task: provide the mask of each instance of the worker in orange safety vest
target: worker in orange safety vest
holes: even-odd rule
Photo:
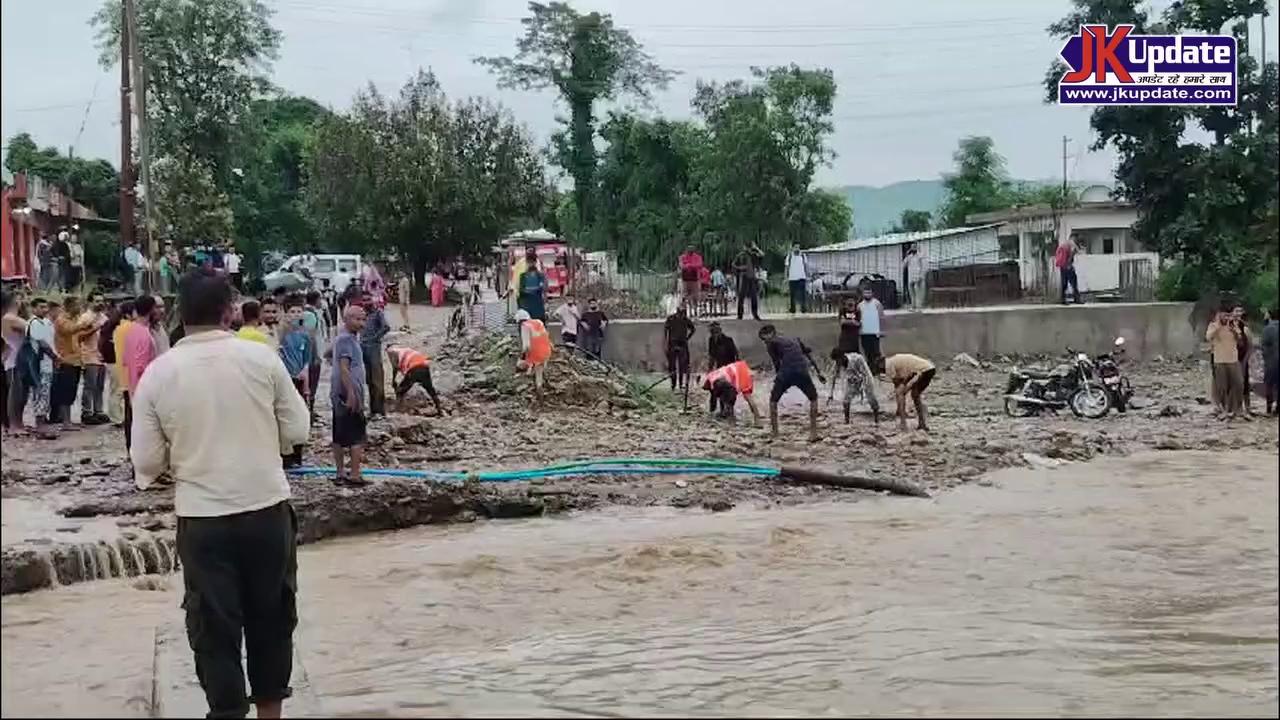
[[[521,346],[523,354],[517,365],[518,369],[523,370],[533,375],[536,395],[540,398],[544,382],[544,372],[545,366],[551,355],[552,345],[547,329],[541,320],[533,319],[525,309],[516,311],[515,318],[520,326]]]
[[[745,361],[739,360],[708,372],[703,378],[702,387],[710,392],[710,411],[714,413],[719,406],[719,417],[729,419],[735,418],[734,411],[737,396],[741,395],[746,402],[753,416],[753,424],[758,423],[761,416],[753,396],[754,384],[751,370]]]
[[[392,382],[395,387],[397,402],[401,401],[415,383],[424,388],[434,404],[438,415],[444,414],[439,397],[432,383],[429,358],[424,353],[402,346],[390,345],[385,349],[392,366]],[[404,375],[396,385],[396,374]]]

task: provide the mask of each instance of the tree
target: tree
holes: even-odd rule
[[[911,209],[907,209],[902,211],[898,224],[894,229],[894,232],[922,232],[930,229],[932,218],[931,213],[927,211]]]
[[[187,155],[161,157],[152,166],[151,206],[155,209],[149,220],[158,241],[181,247],[220,243],[232,237],[233,217],[228,197],[216,187],[211,170],[199,160]]]
[[[629,267],[670,267],[684,243],[683,212],[692,192],[693,174],[706,142],[706,131],[691,122],[642,119],[630,114],[616,113],[602,126],[601,135],[607,144],[598,173],[595,204],[597,216],[591,232],[582,234],[589,245],[613,250],[622,264]]]
[[[1276,63],[1260,68],[1250,50],[1244,20],[1267,11],[1264,0],[1179,0],[1154,19],[1133,0],[1074,0],[1074,11],[1048,30],[1061,39],[1078,32],[1078,20],[1135,24],[1137,33],[1220,33],[1225,26],[1238,39],[1238,104],[1232,107],[1098,107],[1091,117],[1096,150],[1110,145],[1118,152],[1117,192],[1137,203],[1140,217],[1133,231],[1139,240],[1183,265],[1169,277],[1186,282],[1167,281],[1171,296],[1192,300],[1198,293],[1246,288],[1261,270],[1276,261],[1275,209],[1280,161]],[[1046,93],[1054,93],[1063,65],[1057,63],[1046,76]],[[1212,139],[1207,143],[1193,139],[1195,129]]]
[[[956,167],[955,172],[943,176],[947,195],[940,212],[940,221],[943,227],[963,226],[970,215],[1000,209],[1008,206],[1012,186],[1005,170],[1004,159],[996,150],[990,136],[969,136],[961,140],[953,157]]]
[[[477,257],[486,254],[496,238],[524,219],[542,216],[549,191],[538,152],[530,135],[502,107],[477,97],[450,103],[432,74],[421,71],[404,86],[398,98],[389,101],[372,86],[357,96],[349,113],[321,118],[307,162],[308,185],[303,195],[321,245],[336,249],[395,253],[411,261],[419,281],[432,263],[460,256]]]
[[[224,191],[231,184],[229,158],[240,124],[250,109],[250,103],[270,87],[267,77],[282,36],[270,23],[272,11],[260,0],[136,0],[139,43],[146,71],[146,89],[148,132],[155,157],[190,157],[203,163]],[[107,69],[119,61],[121,17],[120,2],[107,0],[90,22],[97,29],[101,65]]]
[[[283,95],[254,101],[242,125],[238,142],[231,147],[232,180],[229,193],[238,239],[238,250],[245,255],[250,267],[257,267],[262,254],[269,249],[295,253],[315,250],[316,236],[304,203],[307,157],[312,147],[316,127],[330,112],[310,98]]]
[[[694,239],[702,240],[709,255],[720,257],[733,256],[744,242],[753,242],[779,258],[792,241],[812,246],[821,237],[846,236],[848,227],[838,227],[842,219],[851,220],[851,214],[833,214],[833,197],[809,194],[815,170],[835,156],[825,142],[832,130],[831,115],[836,88],[832,73],[827,69],[807,70],[795,65],[765,69],[752,68],[754,82],[736,81],[723,84],[699,84],[692,104],[706,125],[708,139],[694,175],[696,188],[686,215],[686,229]]]
[[[565,2],[540,3],[532,1],[529,5],[530,16],[522,20],[526,33],[517,42],[517,53],[511,57],[486,57],[475,60],[498,75],[500,87],[527,89],[555,88],[571,111],[566,128],[554,137],[556,162],[574,179],[574,198],[579,215],[579,225],[585,227],[595,218],[590,204],[597,164],[594,109],[597,101],[613,99],[624,93],[648,100],[650,87],[664,88],[675,75],[656,64],[627,30],[615,26],[611,15],[594,12],[582,15]]]
[[[15,134],[6,145],[4,164],[11,172],[22,172],[41,177],[62,187],[72,198],[106,218],[116,218],[119,208],[119,175],[110,163],[102,159],[93,160],[63,155],[54,147],[39,148],[29,133]]]

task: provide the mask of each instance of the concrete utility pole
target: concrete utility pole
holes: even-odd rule
[[[119,201],[119,216],[120,238],[122,248],[134,241],[134,180],[132,150],[132,122],[130,64],[130,52],[131,36],[127,20],[129,0],[122,0],[121,9],[121,85],[120,89],[121,97],[120,123],[121,129],[121,159]]]
[[[1062,138],[1062,199],[1064,203],[1068,193],[1068,145],[1070,140],[1065,134]]]

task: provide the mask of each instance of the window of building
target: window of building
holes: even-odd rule
[[[998,236],[999,248],[999,258],[1002,262],[1011,260],[1016,261],[1020,259],[1020,238],[1016,235]]]
[[[1102,240],[1102,254],[1115,254],[1115,239],[1111,237],[1104,237]]]

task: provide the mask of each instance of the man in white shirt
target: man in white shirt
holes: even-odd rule
[[[135,244],[131,243],[123,250],[123,256],[126,263],[131,270],[132,274],[132,289],[135,296],[139,296],[143,294],[143,280],[147,264],[144,256],[138,249]]]
[[[243,282],[241,269],[242,257],[237,253],[233,244],[228,244],[223,255],[223,262],[225,270],[233,286],[239,291],[243,292]]]
[[[296,624],[296,517],[289,502],[290,490],[279,456],[309,439],[309,411],[276,353],[264,344],[241,341],[225,329],[232,318],[231,288],[225,277],[192,273],[180,284],[179,299],[186,335],[172,350],[156,358],[147,368],[134,393],[131,455],[139,488],[146,489],[167,472],[176,483],[177,549],[184,572],[184,601],[189,639],[212,717],[245,717],[249,708],[241,662],[242,633],[247,654],[248,676],[258,717],[280,717],[283,699],[290,695],[293,631]]]
[[[792,315],[795,311],[798,303],[802,313],[807,313],[807,287],[808,273],[805,258],[798,243],[794,243],[786,261],[786,268],[790,294],[789,311]]]
[[[576,303],[576,298],[572,295],[565,295],[565,301],[556,311],[556,317],[561,323],[561,334],[563,345],[576,345],[578,336],[578,326],[582,315]]]
[[[902,266],[907,275],[907,284],[910,304],[915,311],[924,308],[926,297],[926,281],[928,262],[926,255],[920,251],[919,247],[913,244],[909,248],[902,262]]]
[[[872,371],[878,375],[883,369],[883,359],[880,343],[883,334],[884,308],[880,301],[875,297],[874,290],[869,286],[864,286],[863,291],[863,299],[858,305],[858,315],[860,319],[860,334],[859,341],[865,359]]]

